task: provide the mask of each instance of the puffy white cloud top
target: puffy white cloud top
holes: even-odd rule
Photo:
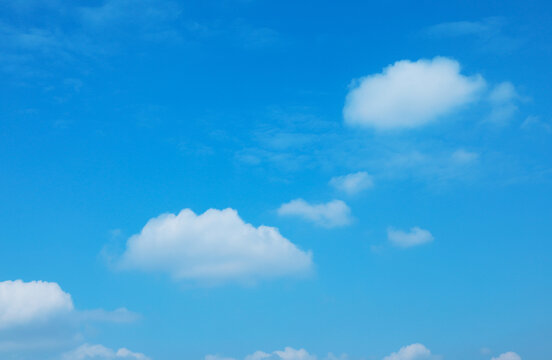
[[[350,208],[348,207],[346,203],[340,200],[334,200],[326,203],[318,204],[311,204],[302,199],[296,199],[281,205],[277,213],[282,216],[296,216],[312,222],[318,225],[329,228],[343,226],[350,224],[352,221]]]
[[[497,357],[493,357],[492,360],[521,360],[521,358],[517,353],[513,352],[507,352],[502,354]]]
[[[356,80],[346,98],[346,102],[343,111],[345,122],[350,125],[354,125],[385,129],[412,128],[424,125],[435,120],[439,117],[447,114],[461,106],[477,100],[480,90],[485,87],[485,80],[479,75],[469,77],[461,74],[459,62],[451,59],[442,57],[437,57],[431,60],[423,59],[414,62],[407,60],[399,61],[383,69],[382,73],[374,74]]]
[[[128,240],[126,249],[120,261],[121,267],[127,269],[139,269],[147,271],[162,271],[170,274],[177,279],[212,280],[216,281],[231,280],[257,280],[261,278],[281,276],[308,272],[312,265],[312,254],[301,250],[287,239],[282,236],[276,228],[265,226],[256,227],[243,221],[235,210],[229,208],[224,210],[210,209],[198,216],[191,209],[184,209],[178,214],[164,214],[149,220],[140,233],[133,236]]]
[[[23,325],[46,320],[56,315],[71,312],[74,308],[70,294],[63,291],[58,284],[54,282],[37,281],[23,282],[22,280],[8,281],[0,282],[0,329]]]
[[[430,242],[434,240],[432,234],[427,230],[422,229],[418,227],[414,227],[408,232],[392,228],[388,228],[387,234],[388,236],[388,240],[395,246],[406,248],[425,244]]]
[[[406,346],[402,347],[398,352],[395,352],[385,357],[383,360],[415,360],[428,359],[431,357],[431,353],[429,349],[428,349],[422,344],[417,343]]]

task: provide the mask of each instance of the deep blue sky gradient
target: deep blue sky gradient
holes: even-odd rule
[[[273,351],[289,345],[318,355],[347,353],[351,359],[379,359],[407,344],[420,342],[445,359],[490,359],[479,350],[488,347],[494,354],[515,350],[523,359],[544,360],[551,357],[552,304],[552,205],[552,133],[547,128],[521,129],[522,122],[531,115],[551,125],[552,8],[548,1],[449,1],[411,2],[219,0],[135,5],[165,11],[160,19],[144,10],[141,16],[116,16],[101,26],[83,25],[70,11],[78,5],[0,4],[0,75],[0,280],[46,280],[59,283],[80,309],[125,307],[142,315],[137,323],[86,329],[87,342],[138,350],[157,360],[200,359],[211,352],[240,358],[257,350]],[[233,283],[216,286],[174,281],[167,275],[116,271],[104,254],[122,252],[126,239],[159,214],[189,208],[196,212],[233,207],[247,223],[277,226],[282,234],[303,249],[313,250],[315,270],[310,278],[283,278],[247,285]],[[464,75],[481,74],[490,86],[507,80],[513,84],[522,98],[515,116],[503,125],[486,123],[487,105],[473,106],[425,128],[386,133],[345,127],[341,113],[351,80],[377,72],[398,60],[432,59],[435,55],[457,59]],[[329,229],[276,215],[279,205],[299,197],[316,203],[343,197],[356,220],[349,227]],[[389,165],[393,155],[421,151],[437,158],[460,147],[480,154],[476,166],[448,170],[440,161],[406,168]],[[425,246],[404,250],[391,247],[386,242],[387,226],[407,229],[416,225],[430,230],[436,241]],[[327,184],[332,177],[362,170],[374,175],[375,187],[356,197],[344,197]],[[432,25],[456,21],[493,22],[492,33],[441,37],[427,33]],[[24,43],[13,32],[45,28],[59,43]],[[80,6],[99,7],[103,2],[79,2]]]

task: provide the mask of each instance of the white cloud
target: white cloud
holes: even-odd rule
[[[22,325],[26,325],[30,323],[44,321],[57,315],[71,312],[74,308],[70,294],[63,291],[57,283],[51,282],[39,281],[23,282],[22,280],[8,281],[0,282],[0,329],[5,328]]]
[[[246,356],[244,360],[316,360],[316,356],[310,354],[304,349],[295,349],[287,346],[284,350],[275,351],[271,353],[267,353],[262,351],[257,351],[250,355]],[[217,355],[207,355],[204,360],[236,360],[233,358],[221,357]]]
[[[383,360],[416,360],[427,359],[431,357],[431,353],[429,349],[428,349],[422,344],[417,343],[415,344],[409,345],[401,348],[398,352],[395,352],[385,357]]]
[[[494,357],[490,360],[521,360],[521,358],[517,353],[513,352],[507,352],[502,354],[497,357]]]
[[[128,240],[126,249],[120,261],[120,266],[125,269],[139,269],[147,271],[163,271],[169,273],[176,279],[186,279],[220,281],[227,280],[255,280],[262,278],[307,273],[312,265],[312,254],[301,250],[280,234],[277,228],[265,226],[256,227],[243,221],[235,210],[229,208],[224,210],[210,209],[198,216],[191,209],[184,209],[178,214],[164,214],[149,220],[140,233],[133,236]]]
[[[119,358],[128,358],[140,360],[147,360],[150,359],[143,354],[135,352],[133,352],[125,348],[120,348],[116,353],[116,357]]]
[[[296,199],[281,205],[277,213],[282,216],[297,216],[312,222],[321,226],[330,228],[348,225],[352,222],[351,213],[350,209],[345,202],[338,200],[334,200],[326,203],[318,204],[310,204],[302,199]]]
[[[52,354],[61,352],[83,342],[81,329],[95,327],[100,323],[110,322],[115,323],[123,323],[135,321],[138,315],[124,308],[120,308],[114,311],[107,311],[102,309],[88,310],[76,310],[70,294],[62,290],[56,282],[36,281],[24,282],[20,280],[0,282],[0,354],[0,358],[5,358],[1,355],[6,354],[15,358],[31,358],[35,359],[47,353]],[[125,355],[125,350],[123,349],[120,355]]]
[[[63,355],[63,360],[84,360],[88,359],[101,360],[117,359],[138,360],[149,360],[149,358],[143,354],[139,353],[133,352],[125,348],[121,348],[116,351],[108,348],[102,345],[95,345],[83,344],[76,349]]]
[[[335,188],[348,194],[353,195],[373,187],[373,178],[368,173],[364,171],[359,172],[350,174],[342,176],[334,177],[330,180],[330,185],[334,186]]]
[[[433,237],[431,233],[427,230],[422,229],[418,227],[414,227],[408,232],[392,228],[388,228],[387,233],[389,241],[395,246],[405,248],[412,247],[425,244],[433,241]]]
[[[275,351],[273,354],[273,359],[276,360],[280,359],[283,360],[316,360],[316,357],[314,355],[310,355],[305,349],[301,349],[297,350],[290,347],[286,347],[283,351]]]
[[[384,68],[382,73],[374,74],[358,79],[348,94],[343,112],[346,124],[385,129],[412,128],[422,126],[467,104],[477,100],[479,91],[485,87],[485,80],[479,75],[469,77],[461,74],[459,62],[451,59],[442,57],[437,57],[431,60],[423,59],[413,62],[406,60],[399,61]]]
[[[74,320],[78,322],[101,322],[124,323],[133,322],[138,319],[139,315],[124,308],[119,308],[113,311],[107,311],[103,309],[84,310],[80,311],[75,310],[71,295],[64,291],[56,282],[36,281],[25,282],[20,280],[0,282],[0,330],[16,327],[46,323],[54,320],[59,316],[65,316],[65,320]]]

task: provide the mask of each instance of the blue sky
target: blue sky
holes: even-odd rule
[[[552,49],[552,7],[545,1],[334,2],[250,0],[177,1],[129,0],[60,1],[16,0],[0,4],[0,358],[11,360],[201,359],[210,360],[423,360],[544,360],[550,358],[552,283],[552,205],[552,109],[550,105]]]

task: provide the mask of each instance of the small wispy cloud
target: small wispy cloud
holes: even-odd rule
[[[390,243],[395,246],[403,248],[408,248],[426,244],[432,242],[434,239],[433,235],[427,230],[422,229],[418,227],[414,227],[407,231],[400,230],[390,227],[387,231],[387,236]]]
[[[0,16],[0,48],[3,54],[0,58],[0,68],[10,70],[10,75],[17,77],[51,76],[55,69],[92,61],[97,62],[111,54],[118,52],[123,45],[127,48],[132,45],[139,46],[145,42],[180,41],[180,31],[177,22],[181,12],[180,6],[175,2],[168,0],[157,1],[147,0],[134,1],[126,0],[107,0],[97,5],[86,6],[71,2],[46,2],[30,1],[20,6],[12,6],[10,10],[18,12],[17,18],[23,21],[13,21],[13,16]],[[82,88],[82,84],[71,84]],[[44,17],[48,21],[39,21]]]
[[[84,321],[98,322],[115,323],[131,323],[136,321],[140,319],[140,315],[125,308],[119,308],[112,311],[107,311],[103,309],[85,310],[78,313],[78,318]]]
[[[426,150],[422,151],[417,149],[407,150],[393,154],[388,154],[386,159],[379,161],[378,166],[382,168],[380,171],[380,177],[394,179],[398,179],[407,177],[420,180],[427,181],[434,185],[441,185],[453,181],[468,181],[480,175],[482,170],[480,165],[484,162],[485,158],[479,152],[468,150],[464,148],[460,148],[453,150]]]
[[[451,157],[452,161],[456,164],[464,165],[466,164],[470,164],[477,160],[479,158],[479,154],[475,152],[464,150],[466,149],[457,149],[452,153]]]
[[[242,19],[237,19],[232,21],[223,21],[219,20],[213,21],[206,21],[188,20],[184,22],[184,27],[191,36],[204,41],[211,40],[222,40],[226,43],[236,47],[248,49],[257,49],[257,50],[280,47],[285,43],[284,38],[281,33],[272,28],[264,26],[256,26]]]
[[[393,353],[383,358],[383,360],[422,360],[435,358],[431,355],[431,351],[422,344],[418,343],[406,346],[402,347],[399,351]]]
[[[543,121],[540,117],[532,115],[530,116],[529,116],[521,123],[520,128],[525,131],[534,130],[541,130],[547,133],[552,133],[552,126],[550,123]]]
[[[118,54],[139,51],[149,44],[187,44],[199,39],[204,40],[211,38],[239,47],[251,49],[262,49],[283,45],[282,35],[276,30],[266,26],[256,26],[242,19],[227,21],[216,19],[203,23],[188,18],[179,2],[171,0],[105,0],[88,4],[73,2],[31,0],[7,2],[5,14],[0,15],[0,69],[14,77],[21,78],[38,77],[49,78],[60,68],[72,67],[78,69],[85,64],[102,64]]]
[[[498,84],[492,89],[488,96],[488,100],[491,106],[491,112],[488,117],[487,120],[494,123],[504,124],[511,120],[518,111],[518,107],[517,103],[521,98],[514,86],[511,82],[506,81]]]
[[[339,200],[335,200],[325,203],[311,204],[302,199],[296,199],[281,205],[277,211],[280,216],[295,216],[327,228],[339,227],[348,225],[352,222],[351,211],[345,202]]]
[[[123,348],[116,350],[111,349],[99,344],[95,345],[83,344],[81,346],[71,351],[64,353],[61,358],[63,360],[86,360],[88,359],[105,360],[117,359],[122,360],[150,360],[150,358],[143,354],[131,351],[129,349]]]
[[[490,17],[479,20],[464,20],[440,23],[426,28],[422,32],[425,36],[436,39],[445,39],[453,37],[456,38],[463,37],[472,39],[479,45],[475,48],[481,51],[490,51],[498,53],[508,53],[518,48],[523,42],[520,32],[512,29],[507,18],[501,17]]]
[[[350,195],[357,194],[365,190],[372,188],[374,185],[373,177],[363,170],[359,172],[353,173],[341,176],[333,177],[330,181],[330,185],[331,185],[338,190],[346,193]]]
[[[479,21],[466,21],[468,20],[447,22],[441,23],[429,27],[424,31],[429,35],[438,37],[463,36],[472,35],[489,37],[499,32],[501,27],[505,24],[505,19],[500,17],[490,17]]]

